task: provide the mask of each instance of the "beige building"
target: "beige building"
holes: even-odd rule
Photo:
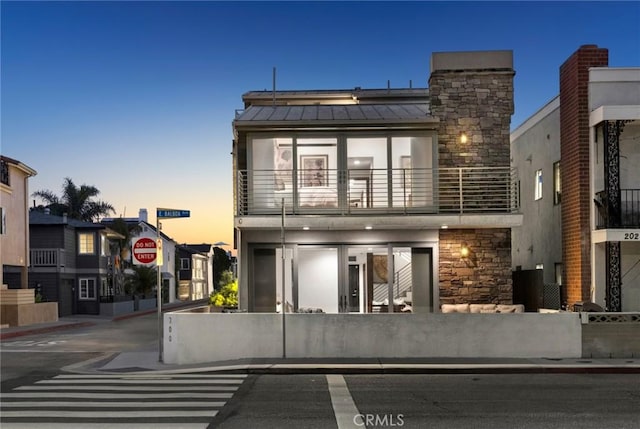
[[[0,176],[0,211],[1,215],[0,236],[0,259],[3,267],[0,279],[0,283],[11,288],[28,288],[29,247],[29,233],[28,210],[29,195],[28,178],[37,175],[36,171],[21,162],[4,156],[0,156],[1,171]]]

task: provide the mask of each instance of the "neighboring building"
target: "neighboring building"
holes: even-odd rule
[[[207,260],[205,264],[206,268],[206,286],[203,290],[203,294],[205,297],[210,295],[214,290],[215,286],[214,279],[214,261],[215,247],[211,244],[201,243],[203,244],[186,244],[189,248],[194,249],[200,253],[206,256]]]
[[[10,288],[28,288],[29,244],[29,226],[28,217],[29,193],[28,179],[36,175],[36,171],[21,162],[1,155],[0,160],[0,260],[2,267],[2,274],[0,274],[0,285],[6,285]]]
[[[178,298],[181,300],[196,300],[208,297],[213,289],[212,288],[211,259],[209,254],[202,252],[190,245],[178,245],[177,249],[179,261],[178,284]]]
[[[163,303],[172,302],[177,301],[176,276],[176,248],[177,244],[175,240],[160,231],[159,235],[162,240],[163,258],[163,264],[161,269],[161,273],[163,292]],[[139,210],[139,216],[136,218],[121,218],[129,226],[139,226],[139,232],[132,237],[132,241],[143,237],[151,239],[155,241],[158,236],[158,232],[155,226],[148,222],[148,210],[143,208]],[[109,226],[113,225],[115,218],[103,218],[100,223]],[[131,263],[133,255],[129,254],[127,262]]]
[[[562,281],[565,301],[569,307],[585,301],[595,302],[610,311],[640,311],[640,151],[640,68],[608,68],[608,50],[591,44],[579,48],[560,68],[560,95],[511,133],[513,165],[521,171],[521,190],[522,206],[525,216],[522,228],[513,230],[513,263],[525,269],[534,269],[537,264],[543,264],[545,282],[557,277],[557,263],[561,263],[563,268]],[[535,182],[539,169],[543,178],[542,199],[537,199]]]
[[[113,242],[123,237],[101,224],[86,222],[62,216],[51,215],[46,208],[44,212],[33,210],[29,213],[31,259],[30,272],[30,287],[35,288],[45,301],[54,301],[58,303],[58,313],[60,317],[76,314],[101,314],[101,303],[110,301],[106,298],[114,296],[114,257],[118,252],[118,248],[114,249]]]
[[[509,130],[513,106],[513,64],[511,51],[433,53],[428,88],[248,92],[242,97],[246,108],[234,118],[234,196],[240,308],[253,312],[276,312],[284,295],[286,311],[319,310],[330,313],[393,311],[434,312],[444,303],[512,303],[511,257],[511,228],[520,225],[516,172],[510,166]]]

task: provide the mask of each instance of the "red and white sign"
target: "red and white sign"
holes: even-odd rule
[[[157,248],[155,240],[148,238],[143,237],[136,240],[133,245],[133,263],[137,265],[148,265],[152,264],[156,261],[157,253]]]

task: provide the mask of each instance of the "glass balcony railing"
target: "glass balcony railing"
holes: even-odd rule
[[[280,214],[283,203],[287,214],[364,214],[368,213],[383,214],[428,214],[515,213],[519,211],[519,199],[516,170],[510,167],[468,167],[464,168],[418,169],[368,169],[330,170],[269,170],[239,171],[237,177],[236,200],[236,216]]]

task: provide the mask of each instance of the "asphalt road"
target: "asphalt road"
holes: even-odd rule
[[[211,427],[228,429],[243,428],[325,428],[392,427],[442,429],[460,428],[523,429],[571,428],[582,429],[640,429],[640,375],[584,374],[535,374],[493,375],[343,375],[352,404],[343,408],[342,427],[337,424],[336,408],[332,404],[331,395],[337,396],[338,404],[349,403],[348,397],[330,390],[328,378],[324,375],[269,375],[251,376],[215,418]]]
[[[22,377],[56,374],[65,366],[103,357],[107,360],[111,354],[128,351],[157,350],[157,314],[147,314],[147,315],[116,321],[100,319],[86,319],[96,323],[91,326],[18,337],[4,340],[0,344],[0,379],[2,383]]]

